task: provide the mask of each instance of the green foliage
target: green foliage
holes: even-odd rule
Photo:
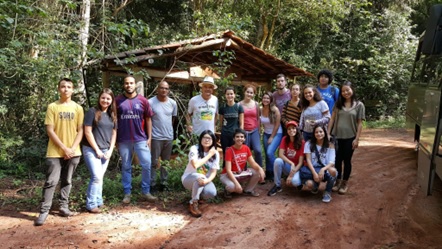
[[[335,72],[336,84],[348,79],[355,84],[357,95],[367,104],[367,116],[369,120],[387,117],[398,117],[404,114],[406,93],[418,37],[425,28],[428,8],[437,1],[431,0],[419,1],[415,0],[403,1],[333,0],[325,1],[277,0],[212,1],[164,0],[149,1],[135,0],[124,6],[118,1],[106,1],[102,4],[92,4],[85,74],[91,105],[96,103],[97,94],[102,87],[99,61],[106,55],[205,35],[230,29],[238,36],[299,67],[314,73],[325,67]],[[54,1],[0,0],[0,31],[2,35],[0,42],[0,176],[15,174],[39,179],[44,171],[44,158],[47,141],[44,123],[46,106],[58,98],[56,86],[60,77],[71,77],[76,83],[83,73],[79,64],[82,47],[79,41],[79,32],[82,22],[81,16],[82,2],[70,0]],[[231,61],[235,59],[236,54],[220,50],[212,52],[217,62],[208,66],[220,73],[227,72]],[[180,101],[180,113],[184,113],[191,90],[184,87],[175,87],[173,93],[174,98]],[[175,147],[182,158],[186,158],[190,139],[182,134],[175,142]],[[230,84],[233,74],[216,81],[219,86],[218,97],[222,100],[223,88]],[[110,86],[117,94],[121,86],[119,82]],[[178,64],[173,69],[186,69],[186,65]],[[155,61],[155,66],[161,66],[168,61]],[[180,124],[178,130],[183,130],[182,118],[179,114]],[[317,82],[313,78],[300,81],[313,83]],[[149,84],[146,91],[153,90]]]

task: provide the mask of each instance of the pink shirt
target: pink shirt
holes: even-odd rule
[[[251,131],[257,128],[258,126],[258,114],[256,106],[256,102],[255,101],[255,106],[249,109],[248,109],[244,106],[243,105],[244,111],[244,130],[249,131]]]

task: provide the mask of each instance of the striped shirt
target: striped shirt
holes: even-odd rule
[[[284,124],[289,121],[295,121],[299,124],[301,113],[302,112],[301,105],[301,101],[298,102],[298,105],[295,105],[293,102],[289,101],[284,105],[281,117],[281,120],[283,123]]]

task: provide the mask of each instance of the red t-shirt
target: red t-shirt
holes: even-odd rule
[[[225,155],[225,159],[224,159],[227,163],[227,161],[231,162],[231,168],[232,172],[236,172],[238,171],[238,167],[236,163],[238,163],[241,170],[242,171],[244,170],[247,163],[247,159],[251,156],[252,156],[251,152],[248,146],[244,145],[241,145],[243,146],[239,149],[234,148],[234,146],[228,147],[226,150]],[[225,166],[221,174],[223,174],[227,173]],[[235,156],[236,160],[233,158],[234,154],[235,154]]]
[[[298,150],[297,151],[294,147],[294,143],[289,143],[287,147],[285,142],[286,136],[284,136],[281,141],[280,145],[280,149],[283,149],[284,151],[284,155],[291,161],[296,165],[298,164],[300,155],[301,156],[304,156],[304,147],[305,143],[303,140],[302,143],[301,148]]]

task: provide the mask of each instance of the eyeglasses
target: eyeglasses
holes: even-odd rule
[[[163,87],[159,87],[160,90],[164,90],[168,91],[169,89],[170,88]]]
[[[204,136],[203,139],[208,140],[212,140],[212,137],[208,137]]]

